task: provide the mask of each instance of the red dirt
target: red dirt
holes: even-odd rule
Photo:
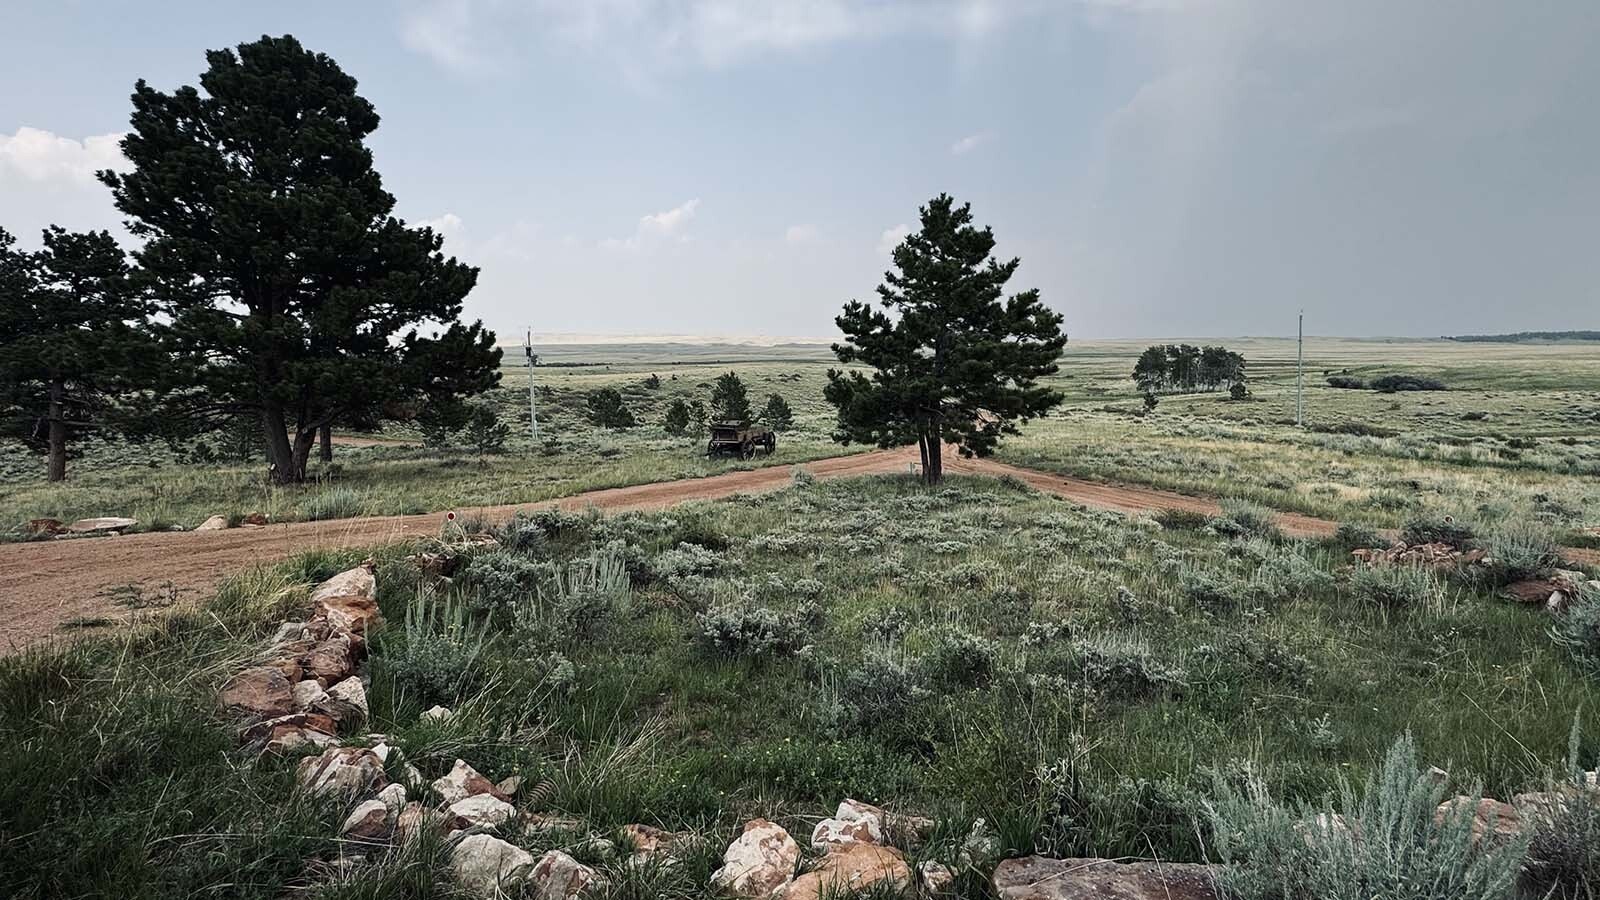
[[[0,655],[50,640],[65,623],[94,619],[124,620],[128,613],[109,596],[113,590],[135,584],[148,595],[175,590],[181,599],[202,596],[229,574],[315,548],[356,548],[437,535],[443,514],[433,514],[295,523],[204,532],[152,533],[0,545]],[[776,490],[792,482],[790,466],[775,466],[706,477],[599,490],[541,503],[460,509],[456,512],[502,522],[517,511],[553,507],[576,510],[592,507],[607,511],[655,510],[686,502]],[[1211,515],[1220,511],[1215,500],[1137,486],[1101,484],[988,461],[948,457],[945,461],[947,473],[1015,477],[1036,489],[1086,506],[1131,514],[1171,508]],[[918,454],[906,448],[824,459],[802,465],[818,478],[835,478],[909,471]],[[1333,533],[1336,523],[1294,513],[1279,513],[1278,524],[1288,535],[1316,537]],[[1568,549],[1567,557],[1587,565],[1600,565],[1600,551]]]

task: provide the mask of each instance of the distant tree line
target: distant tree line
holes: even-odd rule
[[[1448,336],[1443,339],[1460,342],[1488,342],[1507,343],[1541,341],[1600,341],[1600,331],[1588,330],[1571,330],[1567,331],[1529,331],[1501,334]]]
[[[776,393],[770,394],[760,414],[754,413],[748,395],[748,389],[736,373],[728,372],[718,376],[713,384],[708,403],[697,398],[676,397],[667,405],[662,422],[663,429],[670,435],[703,434],[710,422],[726,422],[747,425],[758,422],[780,432],[793,426],[793,413],[785,398]],[[586,418],[594,426],[615,429],[631,428],[641,424],[617,388],[609,387],[594,390],[586,397]],[[662,380],[652,374],[642,383],[647,390],[659,389]]]
[[[1208,391],[1241,387],[1246,383],[1246,361],[1243,355],[1220,346],[1198,347],[1186,344],[1151,345],[1139,357],[1131,376],[1143,393]]]
[[[167,93],[136,83],[130,129],[120,146],[132,169],[99,173],[140,247],[129,257],[109,234],[45,230],[42,251],[21,251],[11,235],[0,230],[0,430],[47,454],[49,478],[64,479],[70,443],[95,430],[164,438],[178,447],[253,421],[274,483],[301,482],[316,444],[328,458],[332,426],[372,427],[384,419],[411,419],[427,407],[444,408],[490,443],[504,435],[490,423],[459,415],[462,399],[496,385],[501,354],[483,324],[459,322],[464,299],[476,283],[478,269],[442,255],[442,236],[396,218],[365,140],[378,126],[379,116],[336,62],[284,35],[209,53],[199,84]]]

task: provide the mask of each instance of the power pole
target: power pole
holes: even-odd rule
[[[1303,366],[1303,309],[1299,314],[1297,340],[1297,385],[1296,408],[1296,427],[1304,427]]]
[[[526,333],[524,347],[528,376],[531,432],[533,441],[537,443],[539,439],[536,406],[535,376],[534,371],[536,359],[533,349],[531,327]]]

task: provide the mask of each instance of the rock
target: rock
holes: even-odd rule
[[[621,831],[622,842],[630,846],[630,855],[648,857],[669,848],[678,835],[653,827],[640,824],[628,824]]]
[[[955,873],[947,866],[937,861],[929,860],[918,864],[917,873],[923,894],[935,897],[953,896],[955,887]]]
[[[826,852],[829,847],[859,843],[878,845],[883,844],[883,811],[879,808],[849,799],[840,803],[833,818],[824,819],[815,826],[811,839],[811,847],[818,852]]]
[[[305,789],[315,794],[357,792],[380,790],[389,784],[383,766],[387,748],[381,754],[378,748],[369,749],[348,747],[326,749],[320,756],[302,759],[297,768],[297,781]]]
[[[1469,796],[1461,795],[1445,801],[1437,807],[1434,816],[1435,824],[1444,824],[1451,816],[1471,814],[1472,819],[1471,828],[1474,845],[1486,840],[1496,844],[1513,838],[1521,832],[1523,825],[1521,815],[1513,805],[1489,798],[1475,799]]]
[[[316,706],[316,711],[324,713],[342,725],[364,722],[368,714],[368,705],[363,682],[358,676],[351,676],[328,688]]]
[[[436,835],[442,837],[447,833],[449,822],[447,817],[437,811],[428,808],[418,801],[412,801],[405,804],[396,816],[395,825],[395,840],[400,841],[409,840],[419,835],[430,827]]]
[[[203,531],[224,530],[228,528],[228,521],[226,517],[219,515],[213,515],[194,528],[195,531]]]
[[[283,672],[270,666],[258,666],[244,671],[236,675],[225,684],[220,694],[221,703],[233,712],[259,718],[273,718],[288,715],[296,711],[292,685]]]
[[[533,837],[547,838],[552,832],[578,832],[583,830],[584,826],[582,821],[573,817],[550,813],[531,813],[526,816],[525,833]]]
[[[67,528],[60,520],[48,517],[31,519],[24,526],[25,536],[34,538],[59,535],[66,532]]]
[[[328,695],[315,679],[305,679],[295,683],[292,687],[292,695],[295,708],[300,711],[309,711],[325,701]]]
[[[1332,837],[1353,839],[1355,833],[1350,824],[1350,820],[1341,813],[1319,813],[1307,820],[1296,822],[1293,827],[1296,832],[1301,835],[1308,847],[1316,847],[1324,837]]]
[[[900,892],[911,886],[912,874],[899,850],[863,843],[834,845],[816,867],[795,879],[782,896],[784,900],[821,900],[823,896],[834,897],[855,894],[886,882]]]
[[[335,684],[355,674],[365,653],[365,643],[359,638],[347,633],[340,633],[315,643],[310,649],[298,657],[297,662],[306,677],[314,678],[325,687]]]
[[[473,834],[465,837],[456,844],[451,853],[451,867],[456,880],[464,889],[486,898],[496,898],[520,884],[536,864],[531,854],[503,840],[488,834]]]
[[[1502,595],[1511,600],[1519,603],[1547,605],[1559,607],[1565,605],[1566,599],[1559,585],[1553,581],[1540,579],[1520,581],[1506,586],[1502,591]]]
[[[999,855],[1000,849],[999,839],[983,818],[976,820],[963,840],[960,850],[960,860],[963,865],[981,867]]]
[[[120,532],[138,524],[137,519],[122,517],[94,517],[77,520],[65,527],[68,532],[77,534],[110,533]]]
[[[504,802],[509,802],[510,797],[461,759],[456,759],[451,771],[432,783],[432,788],[445,804],[451,804],[471,796],[486,794]]]
[[[723,865],[711,877],[713,885],[734,897],[755,900],[770,898],[790,883],[800,855],[800,847],[781,826],[758,818],[745,823],[741,834],[729,846],[723,856]]]
[[[387,840],[396,813],[382,799],[370,799],[359,804],[346,819],[340,830],[342,836],[349,839],[368,842],[377,842]]]
[[[521,776],[513,775],[506,778],[497,783],[496,787],[499,792],[508,798],[514,797],[520,789],[522,782]]]
[[[378,792],[377,799],[383,802],[388,809],[394,814],[398,814],[407,804],[407,791],[405,785],[398,783],[392,783]]]
[[[319,585],[312,593],[311,600],[314,618],[326,619],[336,630],[364,633],[371,627],[381,626],[383,621],[377,605],[375,580],[371,566],[363,565],[338,574]]]
[[[574,900],[604,885],[604,880],[593,869],[578,862],[570,856],[558,850],[550,850],[541,857],[535,865],[529,877],[534,887],[534,897],[538,900]]]
[[[272,752],[281,752],[312,742],[322,747],[335,742],[336,724],[328,717],[320,714],[305,712],[298,712],[254,723],[241,730],[240,738],[243,743],[266,743],[266,749]],[[289,738],[295,734],[298,738]]]
[[[498,826],[516,817],[516,810],[513,805],[488,794],[478,794],[465,797],[449,804],[448,811],[454,818],[457,827],[466,828],[474,826]]]
[[[441,722],[447,720],[452,716],[452,712],[447,708],[436,704],[435,706],[421,713],[419,718]]]
[[[1216,884],[1216,870],[1208,865],[1152,862],[1122,863],[1100,859],[1054,859],[1033,856],[1004,860],[996,868],[992,877],[993,888],[1000,900],[1218,900],[1220,893]]]
[[[240,521],[240,527],[244,527],[257,528],[266,526],[269,522],[268,518],[265,514],[258,512],[253,512],[242,517]]]

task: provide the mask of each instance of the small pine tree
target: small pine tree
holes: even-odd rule
[[[467,405],[453,398],[441,398],[424,404],[415,417],[414,423],[421,434],[426,447],[440,449],[449,446],[457,434],[468,425],[471,412]]]
[[[689,430],[694,436],[702,436],[706,433],[709,416],[708,411],[704,403],[697,398],[688,402]]]
[[[688,405],[682,398],[675,398],[669,406],[664,417],[663,426],[667,434],[675,436],[683,436],[687,432],[690,425],[690,410]]]
[[[643,380],[643,385],[646,389],[653,390],[658,389],[661,384],[661,380],[658,375],[652,373]]]
[[[627,408],[619,391],[614,388],[603,388],[590,393],[587,400],[588,418],[591,423],[601,427],[616,429],[634,427],[637,422],[631,411]]]
[[[1232,384],[1229,389],[1230,399],[1234,401],[1243,401],[1249,399],[1250,395],[1246,382],[1239,381]]]
[[[472,406],[467,422],[464,434],[465,439],[480,457],[504,454],[505,444],[510,432],[509,426],[500,421],[498,414],[492,407],[482,404]]]
[[[1143,403],[1145,412],[1153,412],[1157,407],[1159,400],[1155,393],[1147,390],[1143,396]]]
[[[783,432],[793,427],[793,413],[786,401],[781,395],[773,393],[769,397],[760,420],[775,431]]]
[[[714,421],[737,423],[743,425],[750,423],[752,416],[746,388],[741,379],[732,371],[718,377],[713,387],[711,399],[711,416]]]

